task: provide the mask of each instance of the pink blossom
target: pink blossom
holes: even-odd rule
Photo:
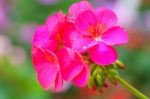
[[[111,64],[117,60],[117,53],[113,47],[111,46],[118,45],[122,45],[128,42],[128,36],[125,30],[122,28],[118,26],[115,26],[115,25],[117,21],[117,16],[111,10],[104,8],[99,8],[94,11],[92,10],[85,10],[78,14],[75,13],[76,17],[77,16],[74,23],[75,27],[76,28],[78,32],[73,32],[69,34],[67,34],[69,38],[67,39],[66,37],[65,41],[67,42],[71,42],[71,44],[70,46],[75,50],[79,51],[80,53],[89,52],[89,56],[91,60],[97,64],[102,65],[106,65]],[[80,4],[77,4],[75,7],[71,8],[70,12],[74,12],[74,9],[79,8],[80,10]]]
[[[60,91],[63,85],[63,81],[71,81],[77,86],[82,87],[86,85],[88,81],[89,74],[89,70],[88,63],[83,59],[82,54],[89,53],[89,58],[95,63],[101,65],[106,65],[111,64],[116,61],[117,57],[117,53],[113,47],[115,45],[122,45],[128,42],[128,37],[126,31],[120,27],[115,25],[117,21],[117,17],[111,10],[104,8],[99,8],[94,11],[91,5],[88,1],[82,1],[75,3],[70,7],[67,15],[64,15],[61,11],[48,17],[44,25],[39,26],[36,30],[35,33],[32,44],[32,58],[35,70],[37,74],[39,82],[46,91],[54,86],[55,91]]]
[[[69,29],[69,23],[66,22],[65,17],[61,12],[57,12],[59,13],[54,14],[51,16],[46,20],[45,25],[39,26],[36,31],[34,37],[32,44],[32,56],[34,67],[38,77],[38,79],[40,83],[45,90],[51,89],[53,85],[55,89],[55,91],[60,91],[62,87],[63,83],[63,80],[68,81],[73,81],[76,86],[82,87],[86,85],[88,80],[89,72],[88,64],[85,61],[82,57],[80,53],[69,48],[65,46],[64,45],[60,34],[58,33],[61,33],[65,31],[70,32]]]

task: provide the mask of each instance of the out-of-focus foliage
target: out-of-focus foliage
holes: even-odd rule
[[[127,98],[119,98],[122,99],[133,99],[129,93],[123,87],[117,86],[119,87],[111,87],[104,91],[103,95],[94,93],[86,89],[78,89],[67,84],[63,92],[58,94],[55,94],[49,91],[44,91],[41,87],[37,81],[36,74],[34,70],[32,65],[30,53],[32,36],[33,36],[35,28],[40,24],[44,23],[44,20],[51,14],[57,11],[62,10],[65,12],[67,12],[68,7],[73,3],[80,0],[56,0],[56,2],[48,2],[49,0],[0,0],[0,99],[59,99],[72,99],[83,98],[95,99],[99,98],[110,99],[116,99],[116,97],[120,97],[119,94]],[[138,89],[143,92],[150,97],[150,71],[149,73],[150,67],[150,4],[149,0],[132,0],[133,5],[129,5],[131,2],[131,0],[90,0],[94,7],[101,6],[105,6],[114,10],[117,14],[119,18],[118,24],[120,24],[124,27],[126,27],[130,37],[129,44],[123,48],[117,47],[119,54],[119,59],[123,61],[126,66],[125,70],[120,71],[120,74],[133,85]],[[125,15],[130,15],[125,17],[121,12],[125,12]],[[108,84],[110,86],[114,86],[112,85]]]
[[[63,0],[60,0],[54,4],[45,5],[40,3],[39,4],[39,0],[16,0],[16,5],[17,5],[15,9],[14,7],[13,17],[14,15],[14,20],[25,22],[31,22],[31,21],[43,23],[46,18],[52,13],[56,12],[60,10],[62,10],[66,12],[67,12],[67,8],[73,3],[79,0],[71,0],[67,1]],[[52,0],[48,0],[50,1]],[[44,0],[43,1],[44,3]]]

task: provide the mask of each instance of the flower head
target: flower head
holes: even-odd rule
[[[87,85],[90,73],[88,62],[91,64],[91,61],[87,59],[90,58],[95,64],[102,65],[107,65],[111,64],[115,62],[117,58],[117,53],[112,46],[117,45],[121,45],[127,43],[128,39],[127,34],[124,29],[118,26],[115,26],[117,19],[116,15],[110,10],[105,8],[99,8],[94,11],[91,5],[88,1],[82,1],[72,5],[69,9],[69,13],[65,16],[61,11],[52,15],[48,17],[44,25],[39,26],[35,32],[32,44],[32,57],[34,66],[40,83],[44,89],[48,90],[54,86],[55,91],[60,91],[63,85],[63,81],[71,81],[77,86],[82,87]],[[88,54],[84,53],[90,53],[88,58]]]

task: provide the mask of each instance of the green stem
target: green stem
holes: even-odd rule
[[[149,99],[149,98],[136,89],[128,83],[122,78],[118,76],[115,77],[118,81],[119,82],[125,87],[133,94],[139,98],[140,99]]]

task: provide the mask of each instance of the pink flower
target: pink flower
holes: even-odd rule
[[[122,28],[118,26],[115,26],[117,20],[117,16],[110,10],[105,8],[99,8],[95,10],[97,11],[89,10],[85,10],[78,14],[79,13],[74,13],[76,16],[74,24],[78,32],[73,32],[69,34],[67,34],[69,38],[64,40],[66,42],[71,42],[70,47],[77,51],[81,53],[88,52],[89,52],[89,56],[91,60],[97,64],[102,65],[106,65],[111,64],[117,60],[117,53],[113,47],[111,46],[118,45],[122,45],[128,42],[128,36],[125,30]],[[78,8],[81,10],[80,7],[80,3],[78,4],[75,5],[77,6],[71,6],[71,8],[69,12],[75,12],[74,10]],[[85,6],[87,3],[86,1]],[[65,34],[64,36],[66,36]]]
[[[32,44],[32,56],[34,67],[38,77],[38,79],[40,83],[45,90],[51,89],[53,85],[55,90],[56,91],[60,91],[62,87],[63,83],[63,80],[68,81],[73,81],[74,84],[80,87],[82,87],[86,85],[88,80],[89,72],[89,70],[88,65],[82,57],[80,53],[69,48],[65,46],[64,45],[60,33],[67,31],[69,34],[69,23],[66,22],[65,17],[61,12],[57,12],[59,13],[54,14],[47,19],[45,25],[38,27],[35,33],[34,38]]]
[[[77,86],[82,87],[86,85],[88,81],[89,73],[90,75],[88,64],[83,58],[82,54],[89,52],[89,58],[95,63],[101,65],[106,65],[111,64],[116,61],[117,57],[117,53],[112,46],[117,45],[122,45],[128,42],[128,37],[126,31],[122,28],[118,26],[115,26],[117,19],[116,15],[110,10],[105,8],[98,8],[95,12],[92,8],[91,4],[87,1],[82,1],[73,4],[69,9],[69,13],[65,16],[61,11],[48,17],[44,25],[39,26],[35,32],[32,44],[32,58],[35,70],[37,74],[39,82],[46,91],[54,86],[55,91],[60,91],[63,85],[64,80],[67,81],[71,81]]]

